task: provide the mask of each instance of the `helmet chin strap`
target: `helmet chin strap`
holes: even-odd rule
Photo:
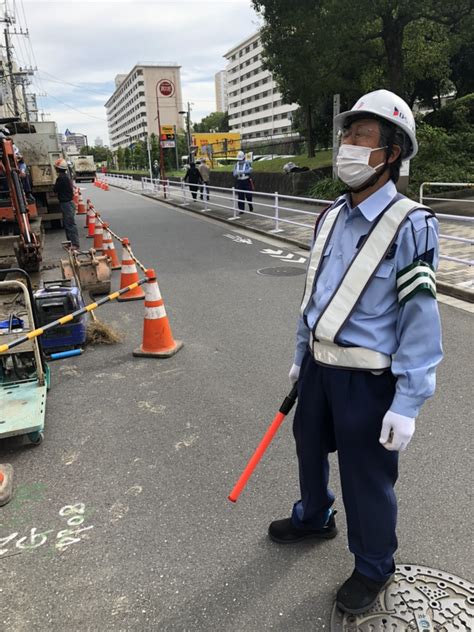
[[[387,157],[383,163],[383,167],[381,171],[377,172],[365,183],[361,187],[355,188],[349,188],[348,191],[352,193],[358,193],[363,191],[375,185],[379,179],[385,172],[389,166],[388,159]]]

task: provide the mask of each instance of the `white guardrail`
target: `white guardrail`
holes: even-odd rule
[[[193,202],[202,203],[202,213],[215,209],[229,210],[229,221],[238,220],[241,215],[249,213],[247,200],[243,211],[239,209],[238,190],[234,188],[198,185],[194,197],[187,184],[182,180],[178,182],[145,177],[135,181],[131,175],[109,174],[101,174],[98,179],[106,179],[108,183],[129,190],[149,192],[164,200],[172,201],[184,207]],[[333,201],[319,199],[268,193],[253,191],[253,207],[252,216],[272,220],[275,227],[268,232],[273,233],[285,232],[281,225],[291,225],[312,230],[319,212],[290,205],[295,202],[300,206],[328,206]],[[428,198],[423,195],[424,186],[451,186],[469,188],[473,184],[459,183],[423,183],[420,188],[420,202],[431,200],[454,202],[474,202],[474,200],[435,198]],[[473,247],[474,237],[463,237],[440,233],[439,237],[444,240],[457,242]],[[474,223],[474,217],[444,214],[437,215],[439,221],[458,221]],[[474,266],[474,260],[440,254],[440,258],[468,266]],[[310,223],[303,222],[305,217],[311,218]],[[299,215],[300,221],[295,217]]]

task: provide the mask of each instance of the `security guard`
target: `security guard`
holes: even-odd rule
[[[243,214],[245,209],[245,201],[247,201],[249,209],[249,212],[253,212],[253,197],[252,193],[253,189],[251,176],[253,169],[250,161],[245,159],[245,154],[243,151],[239,151],[237,155],[237,162],[233,170],[233,175],[236,181],[235,185],[238,195],[238,202],[239,214]]]
[[[291,517],[270,523],[269,537],[281,544],[336,537],[334,495],[328,487],[329,469],[328,454],[337,450],[344,506],[346,512],[349,547],[355,558],[355,570],[337,592],[337,606],[348,613],[359,614],[370,608],[395,572],[397,506],[394,488],[397,479],[399,452],[406,448],[414,432],[416,418],[424,401],[435,392],[435,369],[442,358],[440,324],[436,298],[435,272],[438,262],[438,224],[431,210],[397,193],[396,186],[402,161],[414,158],[418,148],[413,114],[407,104],[391,91],[379,90],[362,96],[351,110],[338,115],[334,121],[341,130],[341,143],[337,158],[338,177],[347,185],[349,190],[320,215],[317,222],[298,325],[296,352],[289,380],[298,387],[298,401],[293,427],[298,457],[301,497],[294,505]]]

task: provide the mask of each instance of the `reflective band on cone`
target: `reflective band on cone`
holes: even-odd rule
[[[102,251],[103,247],[103,227],[100,218],[99,214],[96,215],[94,234],[94,239],[93,248],[97,251]]]
[[[103,241],[103,254],[107,256],[110,260],[112,270],[116,270],[122,267],[119,261],[114,245],[112,236],[109,230],[109,226],[107,223],[103,225],[104,230]]]
[[[173,356],[183,345],[182,341],[174,340],[171,330],[169,322],[156,278],[154,270],[147,270],[146,274],[148,281],[145,285],[145,310],[143,336],[143,341],[141,346],[132,352],[135,357],[143,357],[166,358]]]
[[[139,277],[135,262],[131,258],[127,248],[130,244],[127,238],[123,238],[122,243],[123,246],[120,285],[120,290],[130,285],[139,281]],[[122,302],[136,300],[141,300],[145,298],[145,293],[140,285],[134,289],[130,290],[117,298],[117,301]]]

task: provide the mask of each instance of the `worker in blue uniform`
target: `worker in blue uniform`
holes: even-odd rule
[[[233,175],[235,179],[235,185],[238,195],[238,202],[239,214],[243,214],[245,210],[245,201],[247,201],[249,212],[253,212],[253,185],[251,177],[253,169],[251,162],[245,159],[245,155],[243,151],[239,151],[237,157],[237,162],[234,167],[233,171]]]
[[[394,489],[398,474],[398,453],[406,448],[415,431],[415,420],[423,403],[435,391],[435,370],[442,358],[440,323],[436,297],[435,271],[438,263],[438,223],[431,210],[397,193],[396,185],[402,160],[411,159],[417,152],[415,121],[409,106],[394,93],[381,89],[363,96],[351,110],[336,116],[341,142],[337,158],[338,175],[349,189],[318,217],[298,325],[295,359],[290,371],[290,382],[297,382],[298,400],[293,427],[298,457],[301,498],[295,503],[290,517],[270,523],[269,536],[275,543],[288,544],[314,539],[329,539],[337,535],[333,494],[328,487],[329,471],[328,454],[337,451],[342,493],[347,522],[349,547],[355,559],[354,571],[337,592],[336,604],[344,611],[357,615],[369,609],[392,578],[395,570],[397,504]]]

